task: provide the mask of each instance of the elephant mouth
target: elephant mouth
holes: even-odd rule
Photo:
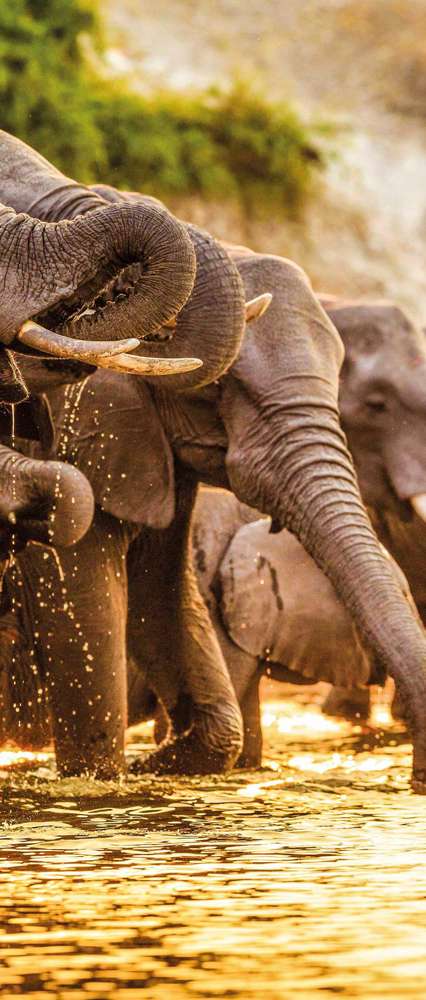
[[[114,319],[119,325],[119,313],[121,308],[130,302],[142,278],[145,269],[142,263],[122,265],[106,267],[101,274],[79,286],[72,295],[62,299],[52,307],[36,316],[36,321],[52,331],[65,336],[79,337],[79,326],[84,326],[84,339],[90,339],[90,333],[95,333],[97,322],[106,318],[106,312],[114,309]],[[138,339],[144,339],[142,334],[138,334]]]
[[[141,282],[145,269],[142,263],[124,265],[110,265],[94,278],[78,287],[71,295],[60,300],[52,307],[36,315],[34,320],[24,324],[12,349],[38,357],[54,357],[110,369],[123,373],[156,376],[188,373],[202,366],[199,358],[165,358],[129,356],[146,336],[138,331],[138,336],[120,340],[101,341],[95,339],[97,323],[111,321],[111,326],[120,331],[121,325],[120,319],[132,308],[132,299],[140,289]],[[169,321],[171,332],[176,322],[174,317]]]

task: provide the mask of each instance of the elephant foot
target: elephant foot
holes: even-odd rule
[[[417,794],[426,795],[426,770],[415,770],[412,777],[411,782],[411,787],[413,791]]]
[[[342,717],[350,721],[367,721],[370,714],[370,693],[368,689],[356,689],[350,690],[343,688],[333,687],[327,696],[322,706],[322,710],[323,714],[333,717]]]
[[[192,731],[171,741],[164,743],[156,750],[142,758],[138,758],[129,765],[129,772],[136,775],[147,773],[163,774],[200,775],[222,773],[230,769],[232,765],[229,755],[215,750],[211,750],[202,743],[196,734]]]
[[[262,753],[258,753],[248,754],[243,753],[237,760],[234,766],[238,769],[256,769],[260,767],[262,763]]]

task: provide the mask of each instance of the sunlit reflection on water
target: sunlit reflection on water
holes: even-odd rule
[[[141,997],[178,1000],[182,997],[266,997],[272,1000],[338,995],[349,998],[425,998],[426,942],[425,800],[409,793],[409,745],[397,728],[381,733],[357,726],[317,731],[314,709],[270,703],[264,768],[257,772],[235,772],[227,777],[194,779],[131,778],[119,784],[56,778],[51,754],[37,755],[31,760],[0,757],[3,791],[0,851],[0,996],[74,998],[78,995],[125,1000]]]

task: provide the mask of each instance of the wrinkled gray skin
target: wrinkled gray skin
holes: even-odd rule
[[[75,636],[62,613],[55,610],[56,631],[46,670],[54,716],[66,713],[66,725],[54,729],[60,768],[65,773],[76,772],[88,763],[98,767],[101,747],[106,768],[121,767],[126,704],[125,617],[129,605],[128,643],[132,661],[143,667],[149,684],[169,709],[179,700],[180,719],[186,713],[186,733],[161,747],[146,764],[159,771],[216,769],[231,765],[241,749],[240,719],[230,706],[224,662],[193,576],[189,543],[191,514],[198,480],[230,488],[238,498],[272,517],[274,528],[289,527],[329,577],[382,668],[394,677],[411,723],[414,747],[414,788],[424,792],[426,779],[426,650],[424,634],[402,594],[390,564],[377,543],[360,498],[351,461],[337,415],[338,375],[343,353],[340,340],[299,269],[284,259],[235,251],[235,259],[249,299],[270,289],[275,295],[268,313],[246,331],[237,359],[227,374],[194,392],[137,383],[137,389],[100,373],[89,379],[74,413],[72,445],[62,444],[66,457],[89,475],[100,508],[91,532],[64,560],[65,585],[93,659],[87,664],[77,637],[72,658],[69,640]],[[191,300],[179,319],[194,316],[194,327],[201,328],[196,306],[205,289],[196,282]],[[67,424],[66,405],[60,392],[50,395],[58,426]],[[53,630],[49,607],[42,615],[42,630]],[[148,436],[148,429],[154,452],[142,452],[139,441]]]
[[[53,635],[44,673],[48,680],[58,767],[65,774],[89,771],[108,777],[123,769],[126,696],[126,662],[125,639],[127,592],[123,561],[131,540],[140,533],[142,523],[165,529],[174,519],[182,477],[174,470],[172,452],[160,422],[147,382],[139,389],[134,378],[113,378],[101,371],[86,387],[77,388],[74,400],[68,393],[52,394],[51,400],[57,422],[64,430],[58,453],[63,459],[73,452],[73,460],[86,466],[101,510],[90,535],[93,543],[64,558],[65,591],[79,590],[75,614],[60,587],[60,608],[52,607],[51,599],[33,610],[42,635]],[[241,343],[245,320],[244,289],[239,273],[226,252],[209,235],[189,226],[183,230],[197,265],[197,286],[173,327],[160,324],[145,342],[142,353],[146,356],[200,356],[204,365],[198,372],[169,378],[170,397],[185,389],[189,394],[218,378],[234,359]],[[184,742],[180,753],[187,757],[204,748],[204,729],[211,764],[235,759],[241,746],[241,717],[231,684],[205,610],[188,573],[183,586],[193,619],[191,652],[181,669],[195,705],[200,703],[199,722],[188,748]],[[18,206],[45,219],[82,213],[88,225],[108,212],[167,217],[165,210],[150,203],[108,206],[97,194],[70,181],[31,157],[26,202]],[[50,594],[58,587],[57,568],[43,565],[43,576]],[[167,288],[168,271],[164,264],[155,271],[158,294]],[[196,487],[195,480],[182,485],[185,506],[191,506]],[[94,597],[97,635],[88,640],[94,611],[88,607],[87,593]],[[176,561],[181,559],[189,530],[179,531]],[[31,389],[39,383],[34,362],[26,370]],[[135,331],[123,328],[120,310],[116,324],[116,337]],[[14,203],[12,171],[8,178],[7,197]],[[142,324],[137,294],[129,296]],[[137,275],[146,299],[147,275]],[[85,253],[92,254],[92,246],[89,231]],[[115,460],[112,451],[116,435],[119,441]],[[146,259],[149,277],[152,261],[151,252]],[[90,316],[77,322],[91,326]],[[214,679],[209,687],[208,678],[210,665]],[[57,382],[58,365],[51,381]],[[30,155],[20,147],[18,155]],[[211,634],[205,642],[204,630]]]
[[[380,680],[380,667],[356,634],[328,582],[319,573],[288,532],[276,537],[267,534],[267,525],[256,524],[242,531],[244,522],[256,520],[257,514],[226,495],[206,494],[198,500],[194,529],[195,558],[201,591],[209,607],[243,713],[245,737],[242,761],[251,765],[260,759],[261,737],[259,723],[258,686],[261,675],[268,670],[274,678],[300,683],[325,679],[335,685],[323,706],[328,715],[369,716],[369,692],[352,688]],[[426,388],[424,335],[394,303],[350,303],[321,298],[342,337],[346,349],[339,390],[342,418],[356,465],[364,500],[368,503],[378,535],[406,573],[421,619],[426,625],[426,524],[410,507],[409,498],[426,492]],[[143,708],[143,690],[133,682],[132,716],[135,721]],[[263,649],[269,646],[272,665],[263,655]],[[260,591],[259,578],[265,579]]]
[[[426,524],[411,508],[410,498],[426,492],[426,354],[424,332],[416,328],[402,310],[390,303],[367,305],[328,298],[323,301],[344,342],[345,358],[340,381],[340,404],[343,424],[355,462],[363,497],[368,507],[380,539],[405,573],[421,619],[426,626]],[[368,716],[368,691],[362,703],[358,698],[355,704],[345,688],[336,688],[330,694],[323,709],[330,714],[352,714],[355,709]]]
[[[192,244],[183,226],[164,209],[156,205],[109,205],[94,194],[86,193],[88,202],[81,217],[77,186],[24,143],[0,130],[0,343],[21,349],[16,337],[21,325],[30,318],[38,318],[46,329],[82,341],[109,341],[133,337],[137,326],[139,337],[150,336],[176,315],[188,298],[194,281],[195,257]],[[0,356],[1,399],[17,403],[26,396],[25,388],[11,356],[3,350]],[[60,221],[59,205],[66,210],[69,221]],[[55,199],[48,200],[53,187],[56,193]]]

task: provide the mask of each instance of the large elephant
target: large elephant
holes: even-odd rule
[[[365,304],[324,297],[323,301],[344,342],[345,358],[340,384],[340,405],[343,424],[355,462],[363,498],[368,507],[379,538],[401,567],[406,576],[422,621],[426,626],[426,450],[426,355],[424,331],[415,328],[407,315],[392,303]],[[352,709],[350,696],[345,688],[338,687],[331,692],[324,706],[325,711],[331,714],[343,714]],[[363,712],[368,714],[368,692],[365,693]]]
[[[273,531],[288,527],[327,574],[380,664],[395,680],[410,720],[414,744],[413,787],[424,792],[426,785],[426,647],[423,631],[408,605],[366,516],[337,412],[338,378],[343,352],[336,330],[313,294],[305,274],[285,259],[236,251],[233,257],[250,300],[269,288],[275,294],[270,309],[244,336],[235,361],[220,377],[217,365],[205,362],[202,381],[194,373],[160,388],[148,379],[126,385],[100,371],[88,380],[75,406],[59,390],[50,395],[59,430],[59,451],[89,476],[99,508],[92,530],[63,561],[65,585],[80,627],[77,637],[60,606],[43,608],[36,626],[54,634],[48,657],[49,690],[55,716],[66,718],[66,727],[54,725],[59,766],[64,773],[74,773],[87,766],[112,771],[123,766],[123,735],[126,711],[126,610],[130,603],[128,642],[132,659],[143,663],[151,684],[168,705],[181,688],[187,712],[187,732],[160,747],[146,765],[159,770],[208,770],[231,765],[241,748],[241,724],[236,704],[232,710],[224,661],[195,582],[190,553],[190,520],[198,481],[228,487],[243,501],[271,516]],[[172,350],[184,349],[197,333],[209,345],[211,325],[224,321],[199,267],[191,299],[177,319]],[[151,349],[168,355],[170,344],[159,341]],[[73,441],[66,440],[70,410],[73,418]],[[150,436],[151,452],[140,445]],[[80,211],[86,197],[79,189]],[[200,314],[206,321],[201,332]]]
[[[140,397],[134,379],[127,378],[127,391],[122,396],[120,379],[111,382],[113,398],[108,399],[109,377],[77,389],[74,399],[67,390],[61,397],[66,430],[60,445],[60,456],[65,458],[78,426],[77,408],[93,426],[88,430],[86,444],[106,460],[115,435],[112,426],[105,432],[104,418],[115,420],[115,406],[120,414],[120,433],[130,448],[141,404],[145,417],[141,431],[145,438],[143,448],[134,448],[125,472],[121,468],[118,478],[104,465],[87,457],[88,466],[97,481],[97,492],[109,497],[115,514],[126,516],[130,527],[101,514],[101,530],[92,534],[99,539],[100,556],[90,555],[88,571],[84,570],[84,586],[91,584],[94,595],[106,586],[105,617],[100,625],[99,647],[95,642],[95,667],[85,639],[85,623],[76,631],[75,621],[82,617],[70,614],[70,602],[62,600],[52,627],[45,623],[42,633],[61,632],[68,654],[48,668],[58,765],[65,774],[88,768],[102,774],[113,774],[123,766],[125,671],[125,647],[126,592],[116,594],[119,571],[111,568],[114,556],[103,566],[111,539],[118,528],[117,548],[127,545],[139,516],[116,500],[127,475],[136,484],[141,463],[149,481],[140,480],[137,490],[147,488],[145,522],[163,528],[174,514],[173,457],[146,386]],[[150,331],[144,330],[153,348],[142,358],[145,374],[155,376],[158,368],[170,371],[176,363],[176,375],[169,376],[173,394],[181,387],[191,392],[221,376],[238,353],[246,320],[258,316],[269,304],[270,296],[260,296],[245,306],[243,286],[238,270],[226,252],[210,236],[192,227],[182,229],[197,265],[197,288],[176,321],[176,308],[160,315],[158,310]],[[71,182],[21,143],[3,137],[15,162],[15,173],[0,170],[0,190],[14,206],[50,221],[79,214],[88,225],[83,251],[91,256],[90,220],[97,220],[113,210],[130,216],[169,216],[153,202],[112,206],[91,191]],[[123,331],[122,297],[130,302],[132,323],[124,332],[134,333],[133,321],[154,290],[161,296],[169,287],[168,247],[170,228],[163,235],[165,259],[160,260],[154,244],[145,255],[143,267],[127,267],[114,284],[112,299],[109,303],[110,287],[81,310],[74,322],[92,327],[94,307],[111,322],[116,302],[115,329]],[[205,668],[202,720],[211,720],[210,746],[216,739],[218,757],[222,758],[222,730],[225,725],[224,756],[236,758],[241,744],[241,716],[225,666],[212,633],[210,661],[219,663],[212,694],[208,694],[208,662]],[[22,185],[15,191],[16,163],[20,174],[27,179],[27,196],[22,198]],[[204,365],[198,373],[186,356],[190,346],[192,355],[199,354]],[[200,682],[192,665],[188,671],[195,698]],[[64,686],[68,692],[68,709],[62,707]],[[32,389],[35,370],[33,363],[28,370]],[[111,625],[111,602],[117,622],[115,630]],[[84,555],[79,551],[78,563],[83,575]],[[134,355],[124,363],[131,372]],[[101,543],[104,530],[107,534],[107,548]],[[59,620],[61,612],[66,617],[62,629]],[[202,631],[207,617],[203,608]],[[109,572],[114,576],[109,589]],[[84,685],[79,680],[84,669]]]
[[[289,532],[271,536],[267,521],[257,521],[258,513],[237,502],[235,497],[210,491],[198,497],[193,532],[196,566],[201,591],[208,606],[242,710],[244,725],[244,763],[254,764],[260,759],[261,739],[258,687],[262,674],[269,673],[274,679],[304,683],[325,680],[334,685],[323,707],[328,714],[369,715],[369,694],[365,685],[381,679],[380,665],[359,637],[333,589]],[[422,621],[426,625],[426,526],[425,522],[426,464],[425,434],[426,420],[426,345],[422,331],[417,330],[404,312],[392,303],[348,302],[322,297],[321,301],[330,314],[345,344],[345,356],[339,391],[342,418],[355,461],[364,500],[368,503],[379,536],[406,574]],[[133,722],[155,710],[155,702],[143,687],[143,674],[130,659],[131,696],[129,710]],[[179,713],[172,712],[175,729],[180,727]]]

